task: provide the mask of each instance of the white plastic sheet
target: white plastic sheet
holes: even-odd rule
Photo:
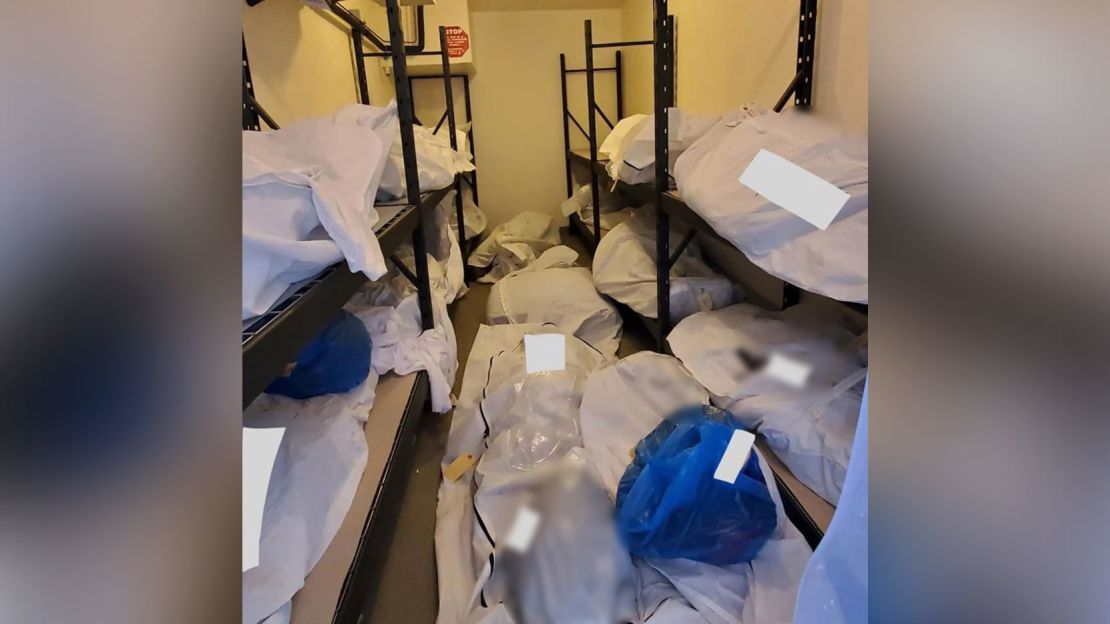
[[[378,196],[382,200],[391,200],[407,195],[402,149],[395,101],[391,101],[387,107],[383,108],[359,104],[350,104],[335,114],[336,124],[353,125],[373,128],[390,147],[388,160],[382,173]],[[441,189],[451,185],[456,174],[476,170],[466,154],[451,149],[449,139],[444,136],[434,134],[427,128],[417,125],[413,129],[419,175],[419,186],[421,192]]]
[[[673,170],[678,189],[686,204],[766,272],[811,291],[844,301],[867,302],[867,241],[868,171],[866,139],[854,138],[809,114],[790,108],[780,114],[771,113],[753,116],[751,109],[742,109],[725,117],[676,160]],[[847,192],[851,196],[829,228],[821,230],[796,215],[771,203],[738,181],[759,150],[766,149]]]
[[[529,211],[523,211],[508,221],[495,227],[487,238],[482,241],[468,259],[468,265],[477,268],[489,268],[489,272],[478,281],[485,283],[492,283],[512,272],[522,268],[534,262],[543,252],[560,243],[559,227],[551,215]]]
[[[628,306],[641,315],[650,318],[658,317],[655,250],[656,239],[654,213],[646,208],[641,208],[603,237],[595,252],[592,269],[593,279],[598,291]],[[692,242],[671,269],[670,296],[672,320],[678,321],[700,310],[717,309],[734,303],[742,293],[725,277],[717,274],[702,261],[696,243]],[[675,250],[682,240],[677,232],[671,231],[671,248]]]
[[[860,394],[856,385],[866,372],[856,346],[856,335],[836,319],[828,318],[804,304],[780,314],[743,304],[691,316],[676,325],[667,339],[673,353],[712,395],[712,403],[729,411],[762,434],[779,457],[803,483],[835,505],[842,486],[859,408]],[[778,352],[810,367],[809,377],[803,390],[790,387],[763,368],[747,366],[738,353],[742,349],[753,356],[765,357]]]
[[[438,292],[432,292],[432,306],[435,325],[433,329],[422,330],[417,294],[403,294],[385,284],[370,284],[352,298],[344,308],[365,322],[371,335],[373,346],[371,363],[374,371],[380,375],[390,371],[403,375],[423,370],[429,374],[432,408],[435,413],[444,413],[452,409],[451,390],[457,366],[457,345],[454,331],[444,299]]]
[[[654,115],[637,114],[620,121],[600,147],[599,151],[608,155],[607,171],[612,179],[625,181],[630,184],[650,183],[654,181],[655,143],[655,130]],[[713,126],[717,118],[691,115],[679,108],[670,108],[668,114],[669,166],[672,170],[677,158]]]
[[[487,304],[487,321],[491,324],[520,323],[552,323],[565,332],[572,333],[605,354],[612,355],[617,352],[622,332],[622,320],[616,308],[599,294],[595,288],[589,269],[570,266],[578,254],[564,245],[547,250],[533,265],[508,275],[496,283],[491,290]]]
[[[289,603],[336,534],[350,506],[367,461],[368,452],[361,422],[347,410],[315,411],[323,404],[304,402],[291,403],[281,402],[282,408],[274,411],[252,404],[244,413],[244,424],[256,426],[286,426],[286,434],[274,465],[263,518],[259,565],[243,573],[243,623],[251,624],[275,616],[271,621],[287,620]],[[376,383],[377,376],[372,374],[370,383]]]
[[[362,271],[372,280],[386,273],[385,263],[373,229],[379,218],[372,205],[386,161],[386,145],[371,128],[340,126],[327,119],[311,119],[271,132],[243,132],[243,319],[262,314],[277,301],[290,285],[316,274],[326,266],[345,258],[352,271]]]

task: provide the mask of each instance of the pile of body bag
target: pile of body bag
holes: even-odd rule
[[[524,210],[508,221],[495,227],[468,258],[468,265],[477,269],[489,270],[478,281],[485,283],[493,283],[510,273],[525,267],[535,261],[543,253],[561,242],[559,225],[551,215]]]
[[[801,109],[789,108],[781,113],[767,113],[748,107],[727,115],[678,158],[672,170],[679,192],[688,206],[706,220],[717,233],[737,247],[755,264],[768,273],[811,292],[842,301],[867,302],[868,266],[867,246],[868,196],[868,156],[866,138],[853,136]],[[833,221],[823,230],[772,202],[738,181],[760,150],[766,150],[831,183],[850,196]]]
[[[603,353],[613,356],[619,347],[622,330],[622,320],[618,310],[597,292],[589,269],[574,266],[578,253],[568,247],[559,245],[547,251],[532,264],[506,276],[492,286],[487,302],[487,322],[492,325],[505,324],[551,323],[561,330],[576,336]]]
[[[385,261],[373,230],[380,220],[373,204],[388,158],[389,143],[370,128],[340,123],[327,118],[308,119],[275,131],[243,133],[243,216],[242,315],[244,319],[264,314],[296,283],[314,276],[327,266],[345,259],[351,271],[365,273],[369,279],[377,279],[386,272]]]
[[[692,622],[731,623],[791,622],[796,588],[811,552],[802,535],[787,518],[770,469],[757,450],[753,451],[775,506],[775,529],[751,562],[729,565],[717,565],[684,559],[633,558],[637,579],[637,621],[663,624]],[[638,445],[662,424],[668,416],[685,408],[697,408],[709,402],[710,394],[674,357],[643,351],[593,372],[585,382],[579,416],[583,442],[588,459],[596,468],[610,497],[616,499],[621,476],[627,471]]]
[[[643,207],[623,223],[616,227],[602,239],[595,252],[592,268],[593,281],[598,291],[628,306],[645,318],[658,318],[656,247],[656,225],[654,211]],[[676,321],[696,312],[717,309],[732,304],[739,298],[732,283],[725,277],[717,274],[706,265],[695,242],[691,242],[670,271],[670,302],[672,319]],[[670,244],[672,249],[677,249],[682,238],[672,229]]]
[[[583,451],[577,415],[586,376],[610,360],[574,336],[565,336],[565,369],[528,374],[526,364],[525,335],[559,332],[548,324],[480,326],[467,365],[447,444],[437,510],[436,555],[440,594],[438,624],[490,622],[551,623],[628,621],[635,615],[634,570],[613,525],[611,504]],[[526,511],[538,519],[523,544],[515,533]],[[453,463],[468,457],[471,463],[454,479],[448,476]]]
[[[345,259],[351,271],[364,273],[373,281],[388,270],[374,231],[380,217],[374,207],[375,200],[394,200],[406,194],[395,101],[385,108],[355,104],[343,108],[331,118],[308,119],[279,130],[243,133],[243,319],[264,314],[296,283],[311,277],[330,265]],[[467,157],[451,149],[448,142],[419,126],[414,127],[421,191],[450,187],[456,174],[475,170]]]
[[[360,104],[351,104],[339,110],[335,116],[336,123],[371,128],[389,147],[389,157],[382,174],[377,196],[381,200],[394,200],[407,195],[403,153],[400,137],[396,102],[392,101],[384,108]],[[419,177],[419,186],[421,193],[451,187],[457,174],[474,171],[475,167],[466,154],[451,148],[449,140],[446,136],[435,134],[424,126],[414,125],[413,132]]]
[[[627,201],[622,194],[610,191],[603,185],[599,185],[601,233],[604,236],[631,215],[634,209],[628,205]],[[592,200],[592,191],[590,185],[583,185],[569,198],[562,203],[561,210],[564,217],[569,217],[574,214],[578,214],[582,222],[592,231],[594,219]]]
[[[695,314],[681,321],[668,336],[669,347],[696,379],[712,394],[712,403],[736,416],[741,422],[760,433],[774,452],[800,481],[835,506],[843,487],[862,396],[862,382],[867,372],[857,336],[844,319],[805,303],[780,313],[742,304],[715,311]],[[769,362],[780,355],[810,370],[801,388],[775,374]]]
[[[653,183],[655,179],[655,126],[654,115],[636,114],[619,121],[599,148],[599,152],[608,156],[607,170],[611,178],[632,184]],[[669,160],[669,171],[673,170],[676,159],[716,123],[717,118],[691,115],[678,108],[670,108],[668,114]]]

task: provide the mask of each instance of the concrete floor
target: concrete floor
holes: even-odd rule
[[[387,558],[384,575],[364,611],[361,622],[378,624],[434,624],[438,610],[438,592],[434,545],[437,497],[440,478],[440,467],[450,426],[451,413],[440,415],[429,413],[421,420],[413,469],[410,473]],[[456,333],[459,365],[454,387],[455,396],[459,392],[464,368],[480,324],[485,322],[490,285],[472,283],[469,292],[451,306],[450,313]],[[638,324],[626,323],[617,356],[623,357],[639,351],[651,349],[652,339],[649,333]],[[580,252],[578,265],[589,266],[590,254],[577,238],[564,231],[564,243]]]

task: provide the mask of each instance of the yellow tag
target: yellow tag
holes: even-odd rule
[[[475,458],[472,454],[466,453],[458,457],[444,469],[444,477],[453,482],[457,480],[472,467],[475,462]]]

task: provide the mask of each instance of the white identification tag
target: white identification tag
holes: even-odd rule
[[[778,352],[774,352],[770,356],[764,370],[765,374],[785,384],[798,389],[804,388],[812,371],[811,365]]]
[[[790,161],[762,148],[738,179],[741,183],[775,204],[803,219],[824,231],[833,221],[850,197],[848,193]]]
[[[242,432],[242,522],[243,526],[242,541],[242,572],[259,565],[259,551],[263,513],[273,466],[286,428],[271,428],[259,429],[243,427]]]
[[[538,334],[524,336],[525,347],[526,373],[530,374],[549,371],[561,371],[566,369],[566,337],[562,334]]]
[[[738,429],[733,431],[732,437],[714,473],[714,479],[734,484],[750,455],[756,438],[752,433]]]
[[[507,548],[520,553],[524,553],[528,551],[535,537],[541,518],[538,512],[526,506],[518,509],[514,521],[504,542]]]

